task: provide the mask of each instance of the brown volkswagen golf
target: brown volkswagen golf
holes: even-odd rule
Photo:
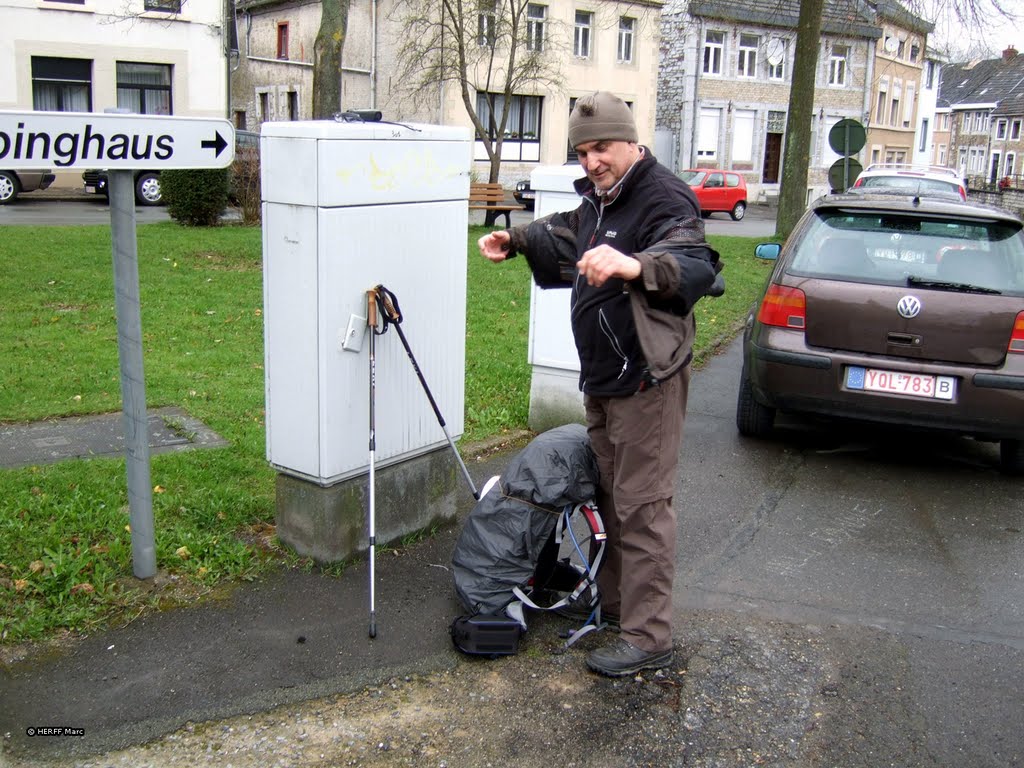
[[[761,299],[749,317],[744,337],[744,360],[737,405],[737,425],[742,435],[764,437],[771,433],[777,410],[942,430],[1000,443],[1001,470],[1009,474],[1024,475],[1024,238],[1021,220],[1003,211],[948,199],[882,194],[847,194],[822,197],[805,213],[784,246],[763,243],[756,248],[758,257],[777,260]]]

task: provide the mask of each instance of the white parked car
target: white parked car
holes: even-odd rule
[[[14,203],[19,193],[47,189],[55,179],[55,174],[45,170],[0,170],[0,205]]]
[[[954,194],[964,201],[968,198],[963,180],[954,169],[938,166],[913,165],[894,163],[870,164],[862,171],[853,185],[853,189],[869,189],[876,192],[885,189],[896,189],[908,194],[925,195],[934,194]]]

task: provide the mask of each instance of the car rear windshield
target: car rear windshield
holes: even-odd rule
[[[1007,294],[1024,295],[1024,236],[1018,223],[1003,220],[875,211],[825,209],[817,213],[802,232],[786,267],[790,274],[905,286],[910,279],[974,286]]]

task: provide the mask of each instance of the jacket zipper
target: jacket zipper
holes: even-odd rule
[[[609,341],[614,351],[623,361],[622,367],[618,376],[617,380],[622,378],[627,372],[629,361],[628,357],[624,352],[610,324],[605,315],[603,308],[599,308],[599,326]]]

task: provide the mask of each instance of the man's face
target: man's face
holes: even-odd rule
[[[635,143],[618,140],[606,140],[581,143],[576,148],[580,164],[590,180],[598,190],[607,191],[623,177],[638,157],[640,148]]]

